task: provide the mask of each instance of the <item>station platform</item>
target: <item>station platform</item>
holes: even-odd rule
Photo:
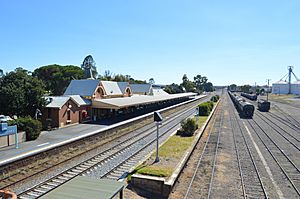
[[[126,120],[110,124],[95,124],[91,123],[87,124],[78,124],[51,131],[46,131],[42,132],[40,136],[36,140],[19,143],[19,147],[17,150],[14,145],[8,147],[0,148],[0,166],[2,166],[24,158],[46,151],[80,139],[92,135],[99,133],[103,131],[135,121],[153,114],[153,112],[147,114]],[[187,103],[192,101],[187,101],[162,109],[157,111],[162,111],[180,106]],[[202,98],[206,97],[206,95],[202,95],[196,97],[193,101]]]
[[[77,124],[71,126],[51,131],[43,131],[37,139],[33,141],[29,141],[21,143],[19,143],[19,147],[17,150],[14,145],[7,147],[0,148],[0,166],[39,152],[49,149],[62,144],[66,141],[79,139],[79,138],[95,131],[99,131],[100,130],[108,127],[108,125],[88,124]]]

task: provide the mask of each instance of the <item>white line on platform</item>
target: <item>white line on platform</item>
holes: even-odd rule
[[[269,167],[260,150],[253,138],[248,128],[244,122],[243,120],[243,124],[246,129],[247,132],[257,152],[267,172],[269,176],[271,181],[273,184],[280,199],[284,199],[283,193],[281,191],[277,184],[273,178],[272,172],[271,171]]]
[[[45,143],[37,145],[37,147],[43,146],[49,144],[49,142],[48,142],[46,143]]]

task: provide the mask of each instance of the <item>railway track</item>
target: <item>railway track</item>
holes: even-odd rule
[[[155,129],[148,129],[139,135],[124,141],[113,146],[102,153],[95,156],[53,177],[23,192],[19,194],[19,198],[37,198],[43,195],[65,183],[79,175],[91,175],[97,173],[98,178],[105,177],[115,179],[119,179],[122,175],[126,174],[126,170],[134,165],[138,159],[140,153],[147,147],[149,148],[152,145],[150,144],[155,142],[155,134],[154,136]],[[164,132],[161,131],[160,137],[165,135],[169,132],[176,129],[180,123],[181,119],[190,116],[194,111],[194,107],[189,109],[178,114],[175,118],[171,118],[165,121],[161,129],[164,129]]]
[[[255,133],[274,160],[289,182],[294,189],[299,198],[300,196],[300,173],[299,169],[296,165],[286,153],[270,136],[266,131],[257,121],[253,120],[248,120],[249,125],[250,125]]]
[[[295,124],[290,122],[291,121],[284,119],[286,118],[283,118],[276,114],[272,112],[270,112],[268,113],[271,118],[272,116],[272,118],[277,120],[279,122],[285,125],[298,132],[299,130],[300,132],[300,126],[296,125]]]
[[[220,137],[220,133],[224,115],[223,111],[218,107],[216,111],[216,115],[213,120],[213,126],[210,130],[207,140],[205,143],[204,148],[199,159],[194,173],[188,187],[184,198],[206,198],[204,197],[210,198],[211,192],[213,185],[213,180],[215,171],[216,163],[218,152]]]
[[[288,113],[284,111],[276,105],[272,106],[282,115],[280,116],[282,117],[278,116],[282,119],[293,125],[297,128],[299,129],[300,127],[300,122],[298,120]]]
[[[244,131],[236,114],[233,110],[234,106],[231,101],[232,106],[232,110],[230,115],[230,119],[233,131],[234,147],[236,151],[237,159],[241,181],[243,196],[245,198],[268,198],[267,192],[263,183],[254,158],[254,154],[251,152],[248,141],[244,134]]]
[[[276,122],[271,119],[270,120],[269,114],[262,114],[258,112],[257,111],[256,115],[258,118],[274,130],[274,132],[275,132],[283,138],[290,144],[295,147],[299,152],[300,150],[300,139],[290,131],[287,130]],[[294,132],[294,134],[296,133],[298,132]]]

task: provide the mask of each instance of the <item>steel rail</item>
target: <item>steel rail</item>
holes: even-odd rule
[[[75,156],[68,158],[58,163],[52,164],[50,168],[49,167],[41,170],[33,174],[27,176],[19,180],[15,181],[13,181],[13,177],[14,177],[20,174],[18,173],[1,179],[1,182],[7,181],[11,182],[12,181],[14,182],[10,183],[7,185],[0,187],[0,189],[5,189],[14,186],[19,183],[27,180],[48,170],[54,167],[62,165],[69,161],[70,161],[84,154],[99,148],[99,146],[97,146],[80,153]],[[189,107],[194,107],[196,103],[197,104],[202,100],[206,98],[201,98],[201,99],[194,101],[191,102],[191,104],[189,104]],[[183,112],[181,109],[180,111],[173,113],[171,113],[169,117],[175,116],[179,112],[183,114],[184,114],[184,111],[187,111],[189,110],[184,110]],[[143,131],[145,132],[155,127],[155,126],[151,124],[148,128]],[[116,143],[113,147],[115,147],[121,143],[119,142],[120,143]],[[119,139],[123,136],[120,136],[116,138],[114,140]],[[123,142],[126,142],[126,140],[130,140],[131,138],[127,139]],[[129,131],[129,133],[127,135],[131,133]],[[165,120],[168,121],[169,119]],[[143,126],[146,127],[147,125]],[[106,144],[109,142],[105,143]],[[112,148],[111,146],[110,148]]]
[[[273,118],[282,123],[288,126],[292,129],[298,132],[300,131],[300,127],[299,127],[293,123],[279,116],[278,115],[271,112],[269,112],[268,115]]]
[[[189,194],[191,190],[192,185],[195,180],[197,174],[200,167],[200,163],[201,163],[204,156],[204,154],[206,151],[208,144],[210,140],[211,136],[214,126],[216,123],[217,116],[217,112],[221,111],[220,110],[219,106],[218,108],[217,106],[216,114],[214,118],[213,119],[212,125],[213,123],[213,125],[210,130],[209,133],[208,137],[206,141],[202,152],[198,160],[195,171],[194,172],[188,187],[186,193],[184,197],[184,199],[187,199]]]
[[[274,125],[290,136],[300,144],[300,140],[294,136],[292,135],[284,129],[276,124],[276,123],[270,120],[269,118],[261,116],[261,115],[256,113],[256,114],[261,120],[265,122],[265,124],[267,124],[273,129],[282,137],[291,144],[297,149],[300,151],[300,148],[290,140],[284,135],[283,134],[283,133],[279,131],[275,128],[274,128],[273,124]],[[268,121],[265,120],[267,119]]]
[[[122,148],[120,150],[116,150],[116,147],[112,147],[106,150],[102,153],[95,156],[59,174],[31,188],[20,194],[19,195],[20,198],[26,198],[25,196],[30,194],[35,197],[40,197],[45,194],[52,190],[69,181],[79,175],[83,174],[92,168],[96,166],[98,166],[102,164],[106,161],[121,154],[122,151],[127,150],[128,150],[128,146],[132,146],[132,144],[144,139],[148,136],[151,136],[155,130],[154,128],[150,133],[148,133],[140,138],[136,139],[133,143],[128,143]],[[191,115],[194,111],[194,108],[190,108],[190,109],[185,111],[179,115],[168,120],[168,123],[162,124],[165,126],[179,117],[185,114]],[[50,189],[49,184],[52,184],[54,187],[51,189],[46,190],[42,191],[38,188],[45,186],[44,187],[48,185]],[[180,122],[177,123],[168,128],[172,128],[180,123]],[[55,186],[53,185],[53,181],[56,181],[57,185]],[[127,141],[120,143],[117,145],[120,146]],[[106,155],[111,151],[113,151],[113,153],[109,155]],[[132,138],[127,139],[132,141]]]
[[[297,120],[292,116],[288,113],[284,111],[276,105],[272,106],[279,111],[280,112],[281,112],[284,117],[292,123],[295,122],[297,125],[298,128],[300,126],[300,122]]]
[[[216,147],[215,152],[213,164],[213,167],[211,177],[210,183],[209,185],[208,198],[212,198],[209,196],[211,196],[211,192],[213,183],[213,181],[215,170],[217,159],[218,151],[220,140],[221,128],[223,123],[224,115],[224,111],[222,111],[221,116],[220,126],[218,130],[218,135]]]
[[[291,184],[297,193],[299,197],[300,196],[300,192],[299,190],[287,172],[283,167],[284,164],[281,164],[274,154],[273,153],[271,149],[270,149],[262,138],[251,123],[249,120],[248,122],[254,131],[257,135],[260,140],[268,151],[272,157],[279,167]],[[252,120],[259,128],[268,138],[280,152],[286,160],[288,160],[294,168],[295,169],[299,172],[298,173],[300,172],[298,168],[297,167],[284,152],[284,151],[280,149],[278,145],[273,141],[261,127],[259,124],[257,124],[255,120]]]
[[[236,122],[239,130],[241,134],[246,147],[247,151],[249,155],[255,172],[264,196],[264,198],[268,198],[267,191],[266,193],[265,187],[262,181],[261,176],[259,172],[256,164],[252,153],[250,149],[244,134],[240,124],[238,120],[235,112],[233,112],[234,117],[233,118]],[[240,161],[240,158],[238,162],[240,163],[241,167],[240,166],[241,171],[240,173],[243,179],[241,180],[243,189],[244,198],[251,198],[249,191],[251,189],[249,187],[247,187],[245,179],[244,179],[246,175],[244,174],[247,172],[243,172],[242,164],[245,163]],[[236,137],[235,135],[234,138],[235,147],[237,146]],[[240,150],[236,150],[237,154],[239,151]],[[239,158],[241,157],[239,156],[236,157]],[[235,131],[232,132],[235,134]],[[236,149],[238,149],[237,147]],[[247,160],[246,158],[245,160]],[[248,167],[247,169],[249,169]]]

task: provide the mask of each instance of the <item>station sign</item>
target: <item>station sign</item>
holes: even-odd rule
[[[15,134],[17,133],[17,127],[16,125],[12,126],[8,126],[8,124],[6,123],[0,123],[0,136],[5,136]]]

